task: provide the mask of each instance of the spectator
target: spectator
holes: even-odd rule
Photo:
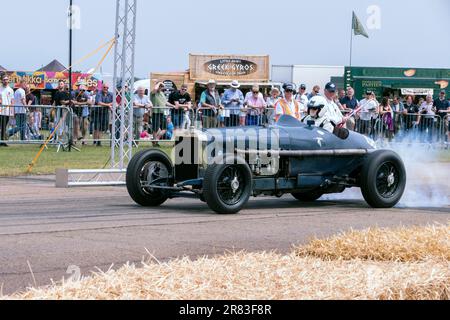
[[[202,115],[203,127],[208,128],[212,128],[217,127],[217,122],[218,110],[223,109],[220,96],[216,88],[216,84],[215,80],[209,80],[207,85],[207,89],[202,93],[200,100],[200,108]]]
[[[422,133],[421,138],[421,142],[425,142],[425,138],[427,135],[427,142],[432,143],[433,137],[433,130],[435,129],[434,125],[435,125],[437,119],[435,119],[436,112],[436,108],[434,107],[434,103],[432,95],[428,95],[425,102],[423,102],[419,109],[419,115],[420,113],[419,121],[418,126],[419,124],[419,129]]]
[[[337,88],[335,84],[330,82],[326,86],[324,91],[324,95],[327,103],[321,112],[319,116],[328,120],[335,127],[339,125],[343,122],[344,118],[341,111],[336,103],[336,94]]]
[[[358,108],[359,102],[355,97],[355,92],[353,88],[351,87],[350,86],[347,90],[345,97],[342,98],[340,102],[341,102],[342,106],[345,110],[355,110]]]
[[[313,91],[307,96],[308,100],[308,101],[312,99],[315,96],[320,95],[320,90],[321,90],[320,86],[317,85],[313,87]]]
[[[405,128],[407,132],[408,133],[412,133],[417,126],[419,119],[419,108],[418,106],[414,104],[414,100],[413,96],[408,96],[406,99],[406,103],[404,107],[403,116],[404,116]],[[409,138],[413,138],[412,136]]]
[[[436,109],[437,113],[441,118],[442,123],[445,123],[446,116],[450,113],[447,112],[450,110],[450,104],[448,100],[446,98],[446,90],[441,90],[439,98],[434,101],[434,106]],[[448,142],[450,142],[450,122],[449,125],[449,131],[448,136],[449,138]]]
[[[14,95],[14,103],[15,106],[14,110],[17,130],[20,132],[20,141],[24,141],[26,137],[27,125],[26,93],[25,91],[26,85],[25,79],[19,82],[19,87],[16,91]]]
[[[343,89],[339,89],[338,92],[338,99],[340,104],[343,105],[344,98],[346,97],[346,91]]]
[[[263,96],[260,92],[259,86],[255,85],[252,89],[250,95],[247,95],[244,105],[249,109],[246,121],[246,126],[252,126],[261,125],[262,121],[262,116],[267,106]]]
[[[190,95],[188,92],[188,85],[183,84],[179,90],[172,93],[169,97],[169,103],[174,105],[171,116],[175,129],[183,128],[184,129],[188,129],[191,125],[190,114],[192,107],[192,100]]]
[[[8,139],[7,129],[10,117],[14,116],[14,109],[10,106],[14,105],[14,93],[13,89],[9,85],[9,78],[5,73],[1,78],[2,83],[0,87],[0,131],[1,129],[0,138],[0,147],[7,147],[7,144],[4,142]]]
[[[279,99],[275,106],[276,122],[278,121],[280,117],[284,115],[293,117],[299,121],[302,120],[301,116],[301,112],[302,108],[300,103],[294,99],[295,89],[292,84],[286,84],[282,87],[284,87],[284,98]]]
[[[266,118],[267,116],[267,123],[272,126],[275,122],[275,107],[279,100],[280,100],[280,96],[281,92],[278,88],[275,87],[271,90],[269,98],[268,96],[266,103],[267,105]]]
[[[84,139],[80,132],[83,120],[83,112],[85,108],[89,106],[90,101],[90,97],[85,86],[79,82],[78,86],[78,90],[72,93],[72,99],[71,103],[73,107],[73,137],[75,145],[76,142]]]
[[[346,92],[345,98],[344,96],[341,101],[340,100],[342,110],[347,113],[351,113],[357,109],[359,105],[359,101],[355,98],[355,92],[353,88],[349,87]],[[346,126],[347,126],[347,129],[354,131],[356,128],[356,120],[355,116],[350,116],[352,117],[348,118]]]
[[[359,115],[360,120],[359,123],[358,130],[361,134],[368,135],[373,135],[373,127],[372,123],[373,117],[376,113],[378,108],[378,104],[376,100],[373,92],[367,90],[365,99],[361,100],[360,104],[361,108]]]
[[[302,104],[304,110],[306,111],[308,107],[308,101],[309,103],[308,97],[306,94],[306,90],[307,88],[305,84],[301,84],[299,93],[296,96],[296,100]]]
[[[40,131],[42,128],[42,112],[33,106],[36,104],[36,99],[34,95],[32,93],[29,85],[26,85],[25,91],[26,93],[26,105],[30,108],[29,123],[30,130],[32,135],[40,140],[41,140],[41,136]]]
[[[389,103],[389,99],[386,97],[382,99],[382,102],[379,108],[379,114],[381,115],[383,123],[383,127],[385,128],[389,142],[391,142],[393,138],[394,132],[393,111]]]
[[[399,96],[394,96],[391,107],[392,111],[394,126],[394,134],[396,134],[400,132],[402,125],[402,115],[404,111],[404,105],[400,100]]]
[[[241,90],[239,90],[240,86],[238,81],[234,80],[230,85],[229,89],[225,91],[222,99],[222,103],[226,112],[225,119],[225,127],[235,127],[242,123],[239,118],[246,118],[247,113],[244,107],[244,96]]]
[[[151,92],[150,97],[151,102],[153,106],[152,109],[152,129],[155,140],[158,140],[158,133],[162,130],[166,129],[166,113],[169,112],[164,108],[171,107],[166,96],[164,92],[165,90],[165,84],[159,81]],[[154,144],[156,145],[156,141]]]
[[[145,93],[145,87],[138,87],[137,93],[134,97],[134,101],[133,105],[134,109],[133,116],[134,140],[139,141],[142,133],[144,129],[144,116],[153,106],[151,102],[149,97]]]
[[[95,103],[98,107],[93,109],[92,116],[93,127],[94,133],[94,145],[101,147],[101,134],[107,131],[109,122],[109,111],[111,111],[113,104],[113,94],[109,90],[109,84],[104,83],[101,91],[97,94]]]
[[[166,126],[165,124],[166,129],[162,130],[162,129],[157,132],[157,140],[172,140],[173,138],[174,129],[174,125],[172,121],[170,114],[166,119]]]
[[[53,99],[53,106],[57,107],[61,106],[65,106],[69,105],[70,101],[69,94],[67,90],[66,89],[66,85],[64,80],[60,80],[58,84],[58,91],[54,94]]]

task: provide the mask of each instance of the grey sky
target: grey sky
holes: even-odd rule
[[[375,66],[450,67],[450,0],[411,1],[403,0],[356,0],[342,1],[320,0],[313,1],[273,0],[248,1],[242,0],[213,1],[209,0],[176,0],[166,1],[138,0],[138,20],[136,66],[136,76],[145,77],[152,71],[179,71],[188,68],[188,53],[270,54],[272,64],[310,64],[347,65],[349,61],[349,44],[352,9],[356,12],[365,25],[368,18],[366,11],[371,4],[381,8],[381,30],[368,30],[371,39],[356,37],[354,43],[354,65]],[[0,64],[12,70],[35,70],[55,58],[67,65],[67,40],[66,13],[68,0],[27,0],[22,2],[6,1],[2,6],[1,18],[3,26],[11,26],[3,31],[2,37],[9,33],[8,40],[2,39]],[[114,36],[115,0],[73,0],[81,9],[81,29],[74,32],[74,61]],[[74,68],[85,71],[96,65],[101,57],[99,53],[81,65]],[[103,71],[112,72],[112,58],[108,57],[103,67]]]

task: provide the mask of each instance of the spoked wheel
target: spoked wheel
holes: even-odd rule
[[[390,162],[386,162],[381,165],[378,171],[377,175],[376,186],[378,193],[384,198],[389,198],[393,196],[398,188],[400,181],[400,175],[394,163]]]
[[[216,212],[222,214],[234,214],[240,211],[247,203],[251,194],[252,186],[252,175],[248,165],[241,164],[243,165],[213,165],[208,168],[205,176],[203,190],[203,195],[210,208]]]
[[[382,150],[373,153],[367,158],[361,172],[361,189],[364,197],[368,204],[375,208],[390,208],[395,206],[401,199],[404,193],[406,186],[406,171],[402,160],[395,152]]]
[[[168,199],[169,195],[168,191],[163,188],[171,186],[170,182],[172,178],[173,168],[170,159],[162,152],[158,150],[147,150],[139,153],[133,158],[128,167],[126,180],[128,192],[135,202],[143,206],[159,206],[165,202]]]

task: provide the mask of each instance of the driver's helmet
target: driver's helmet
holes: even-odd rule
[[[313,109],[318,109],[318,115],[325,106],[327,102],[325,98],[321,96],[316,96],[312,98],[311,99],[308,104],[308,115],[310,114],[310,110]]]

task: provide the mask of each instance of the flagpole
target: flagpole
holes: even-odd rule
[[[349,67],[352,67],[352,63],[353,47],[353,35],[354,21],[354,17],[352,14],[351,34],[350,41],[350,62]]]

